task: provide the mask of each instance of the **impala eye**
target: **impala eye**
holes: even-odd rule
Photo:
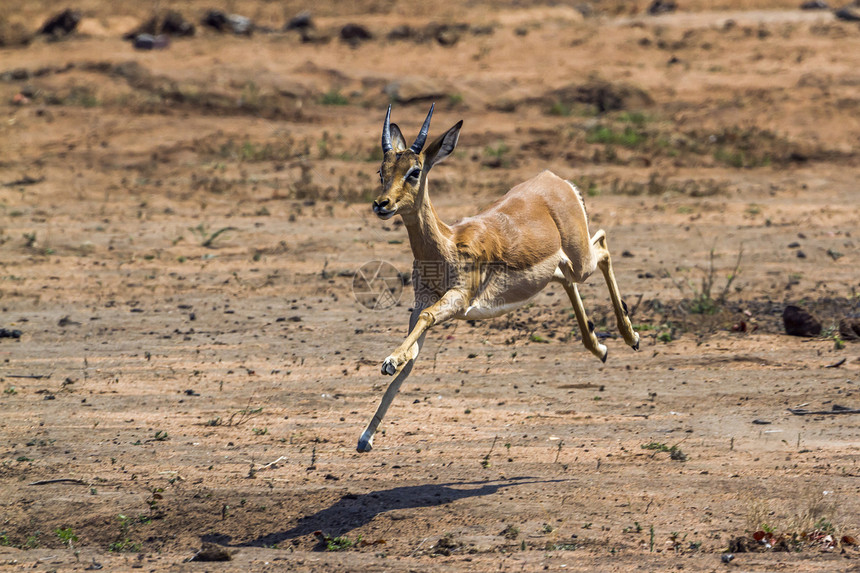
[[[421,171],[417,167],[410,172],[407,176],[408,179],[417,179],[420,175]]]

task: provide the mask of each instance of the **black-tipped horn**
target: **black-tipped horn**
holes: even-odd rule
[[[383,153],[387,153],[393,149],[391,140],[390,119],[391,109],[391,105],[389,105],[384,124],[381,143],[382,147]]]
[[[425,144],[427,137],[431,120],[435,105],[436,103],[432,104],[428,114],[416,139],[412,146],[411,145],[410,150],[417,154],[421,152]]]

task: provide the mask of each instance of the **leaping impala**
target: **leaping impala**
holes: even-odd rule
[[[595,337],[593,324],[588,319],[576,286],[599,268],[607,283],[619,330],[627,344],[638,351],[639,338],[629,319],[626,305],[621,299],[613,272],[605,232],[600,230],[590,237],[583,199],[575,186],[547,170],[516,186],[482,213],[450,226],[441,221],[431,203],[427,189],[427,175],[432,168],[451,154],[457,144],[462,121],[457,123],[424,149],[433,110],[432,106],[414,143],[408,147],[399,128],[390,122],[391,107],[389,106],[382,133],[383,160],[380,171],[382,191],[373,203],[373,212],[383,221],[400,214],[406,228],[414,257],[413,280],[415,297],[407,338],[382,364],[382,374],[397,375],[386,390],[374,416],[360,437],[357,448],[359,452],[371,451],[374,434],[402,383],[408,376],[419,353],[428,328],[452,319],[470,320],[496,317],[520,307],[552,282],[561,283],[571,300],[585,347],[602,360],[606,360],[608,349]]]

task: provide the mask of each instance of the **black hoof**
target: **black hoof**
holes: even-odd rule
[[[391,376],[395,374],[396,368],[392,362],[386,360],[383,364],[381,368],[382,374]]]
[[[601,360],[604,364],[606,362],[608,355],[608,348],[601,358]]]
[[[638,340],[636,344],[631,346],[631,347],[634,351],[638,351],[639,349],[639,343]]]

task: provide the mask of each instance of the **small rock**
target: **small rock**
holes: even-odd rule
[[[677,10],[677,3],[673,0],[654,0],[647,10],[650,15],[655,15],[673,12]]]
[[[143,50],[166,49],[169,45],[169,37],[165,35],[161,34],[155,36],[150,34],[140,34],[133,39],[133,47],[136,49]]]
[[[434,37],[439,44],[443,46],[454,46],[459,41],[464,30],[462,26],[448,25],[442,25],[435,30]]]
[[[760,419],[756,419],[752,421],[753,424],[758,425],[767,425],[771,424],[771,422],[766,420]]]
[[[804,2],[800,6],[800,10],[825,10],[829,9],[828,4],[822,0],[813,0]]]
[[[252,35],[254,27],[253,21],[249,18],[235,14],[228,15],[228,24],[232,32],[236,35],[243,35],[248,36]]]
[[[179,12],[173,11],[168,11],[165,15],[159,30],[155,30],[161,33],[173,36],[182,37],[193,36],[195,32],[195,28],[193,24],[185,19]]]
[[[243,35],[250,36],[253,31],[254,25],[251,19],[237,14],[227,14],[220,10],[209,10],[202,19],[202,24],[220,32],[231,32],[237,35]]]
[[[314,27],[310,11],[303,11],[289,20],[284,27],[284,31],[298,30],[302,30]]]
[[[41,34],[58,38],[66,36],[72,33],[76,28],[81,19],[81,12],[71,9],[67,9],[62,12],[51,17],[44,23],[39,32]]]
[[[20,339],[22,335],[22,331],[15,329],[11,330],[4,328],[0,328],[0,338],[7,338]]]
[[[232,561],[232,554],[226,548],[213,543],[204,542],[201,548],[194,556],[190,558],[190,561],[201,562],[217,562]]]
[[[841,319],[839,323],[839,329],[840,337],[844,340],[860,340],[860,315],[855,315]]]
[[[355,46],[364,41],[372,39],[373,37],[369,30],[363,26],[358,24],[350,23],[344,26],[340,31],[340,38],[351,45]]]
[[[848,5],[834,12],[834,16],[839,20],[855,22],[860,22],[860,8],[850,5]]]
[[[729,554],[736,553],[743,553],[750,552],[754,550],[753,540],[745,537],[736,537],[735,539],[730,539],[728,544]]]
[[[805,251],[799,250],[796,253],[796,257],[798,258],[805,259],[806,257]]]
[[[728,564],[735,558],[734,554],[728,553],[726,553],[721,555],[721,559],[722,563],[727,564]]]
[[[812,337],[817,336],[821,333],[822,327],[821,323],[816,318],[806,311],[796,306],[790,305],[784,309],[783,316],[784,326],[787,334],[793,336]]]
[[[151,18],[140,25],[133,30],[123,35],[123,39],[127,40],[134,41],[142,34],[148,34],[152,36],[157,36],[162,34],[179,37],[186,36],[193,36],[196,30],[193,24],[185,19],[179,12],[173,11],[169,11],[162,15],[156,15]],[[151,48],[140,48],[143,49],[153,49]]]

